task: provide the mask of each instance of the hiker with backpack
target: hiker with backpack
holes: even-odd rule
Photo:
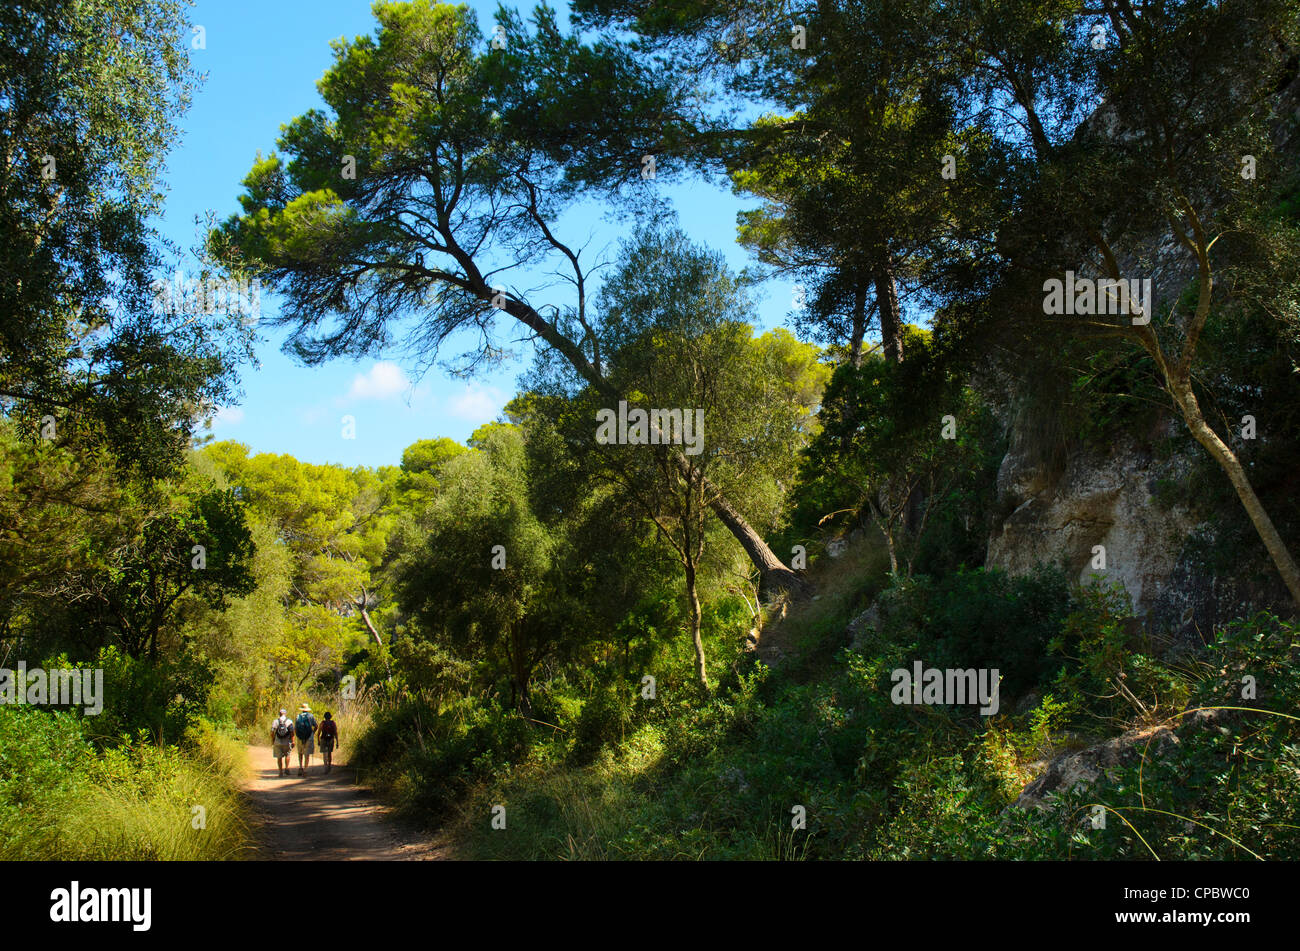
[[[294,731],[298,740],[299,770],[299,776],[305,775],[305,771],[310,765],[310,759],[314,751],[314,734],[318,728],[316,719],[311,713],[309,705],[305,702],[300,706],[300,711],[294,722]]]
[[[332,753],[338,741],[339,735],[337,724],[333,719],[330,711],[326,711],[323,715],[323,720],[320,725],[318,733],[320,748],[327,774],[332,770]]]
[[[286,710],[282,708],[279,712],[280,716],[273,722],[271,733],[273,752],[275,756],[281,777],[287,775],[290,767],[289,757],[293,748],[294,728],[293,722],[288,719]]]

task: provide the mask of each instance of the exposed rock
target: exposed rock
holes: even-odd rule
[[[1053,465],[1039,457],[1026,434],[1035,428],[1016,418],[1013,399],[1000,407],[999,418],[1007,427],[1011,443],[997,476],[999,510],[1005,514],[994,527],[988,543],[986,564],[1022,575],[1041,562],[1061,565],[1080,582],[1118,583],[1127,591],[1134,611],[1151,628],[1164,630],[1189,643],[1227,619],[1288,601],[1266,565],[1263,574],[1243,562],[1231,576],[1205,568],[1197,553],[1215,545],[1219,513],[1196,510],[1197,500],[1188,498],[1166,510],[1155,500],[1155,488],[1163,479],[1182,486],[1203,450],[1189,442],[1181,454],[1158,460],[1150,448],[1183,427],[1181,420],[1168,417],[1143,440],[1126,435],[1106,449],[1073,450]],[[1171,305],[1195,275],[1194,262],[1167,229],[1161,228],[1120,256],[1120,274],[1153,280],[1156,313]],[[1300,159],[1300,122],[1282,121],[1274,130],[1282,154]],[[1279,115],[1300,120],[1300,77],[1280,91]],[[1094,546],[1105,547],[1105,571],[1091,568]],[[1088,121],[1107,123],[1114,117],[1104,108]],[[992,392],[1007,391],[1006,381],[988,380]]]
[[[882,626],[898,608],[901,595],[898,588],[887,588],[880,592],[874,601],[864,610],[850,621],[846,628],[846,633],[850,639],[850,647],[854,650],[862,650],[864,636],[868,630],[880,630]]]
[[[1085,749],[1061,754],[1052,759],[1042,775],[1025,787],[1015,804],[1023,808],[1050,808],[1047,796],[1065,792],[1077,786],[1092,784],[1108,770],[1133,757],[1157,754],[1178,743],[1177,736],[1169,726],[1160,726],[1131,732]]]
[[[1167,506],[1155,494],[1162,481],[1175,486],[1186,485],[1200,447],[1192,445],[1163,459],[1133,436],[1123,436],[1107,449],[1076,449],[1057,469],[1037,460],[1012,429],[1012,443],[999,470],[997,487],[1001,510],[1009,513],[996,525],[988,543],[986,566],[1023,576],[1042,562],[1062,566],[1071,578],[1083,584],[1119,585],[1127,592],[1133,612],[1150,631],[1164,632],[1183,644],[1200,644],[1202,635],[1230,619],[1285,602],[1285,593],[1273,576],[1242,559],[1236,571],[1217,570],[1204,563],[1205,554],[1215,546],[1221,516],[1197,508],[1197,500],[1186,496]],[[1168,418],[1148,442],[1153,445],[1176,430],[1178,422]],[[1093,568],[1096,545],[1105,549],[1105,570]]]
[[[1197,524],[1188,506],[1180,503],[1166,509],[1156,499],[1153,492],[1160,479],[1182,480],[1191,461],[1181,456],[1157,461],[1151,452],[1129,436],[1108,454],[1086,451],[1073,453],[1055,479],[1043,465],[1029,463],[1025,450],[1014,443],[1004,459],[998,477],[998,490],[1005,507],[1013,509],[990,538],[986,563],[1012,574],[1025,574],[1042,562],[1058,564],[1081,583],[1115,583],[1126,589],[1136,614],[1145,615],[1165,593],[1185,543]],[[1097,546],[1104,548],[1104,570],[1092,567],[1102,561]]]
[[[1139,757],[1162,755],[1181,741],[1173,725],[1166,724],[1132,731],[1085,749],[1063,753],[1053,758],[1039,777],[1025,787],[1015,803],[1017,807],[1046,809],[1051,807],[1048,797],[1078,787],[1092,784],[1111,768]],[[1183,731],[1201,729],[1213,725],[1226,730],[1219,722],[1231,719],[1224,711],[1202,710],[1183,718],[1177,727]]]
[[[741,770],[735,767],[729,767],[721,772],[719,776],[720,782],[726,786],[733,789],[739,794],[743,794],[749,791],[750,787],[744,774]]]

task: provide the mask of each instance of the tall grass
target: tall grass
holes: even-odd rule
[[[81,723],[73,715],[26,708],[0,708],[0,809],[0,860],[229,860],[252,854],[239,790],[245,767],[244,751],[239,741],[202,724],[191,730],[181,748],[157,745],[145,739],[99,752],[81,735]]]
[[[136,747],[124,752],[110,751],[99,766],[109,781],[81,799],[62,821],[60,858],[83,860],[108,858],[138,860],[226,860],[244,857],[250,850],[250,839],[240,796],[240,785],[247,765],[244,750],[239,741],[202,726],[191,735],[186,750],[153,746]]]
[[[596,767],[573,771],[525,770],[497,788],[480,787],[460,805],[450,831],[468,857],[476,859],[580,860],[604,860],[633,858],[620,847],[620,838],[636,823],[638,801],[625,787]],[[498,804],[506,807],[506,829],[492,827],[492,808]]]

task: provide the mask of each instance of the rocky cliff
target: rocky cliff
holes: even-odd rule
[[[1106,448],[1076,448],[1056,467],[1042,462],[1012,430],[1011,444],[996,479],[1001,512],[1008,513],[994,526],[987,548],[987,566],[1025,575],[1041,562],[1059,565],[1081,583],[1123,587],[1135,615],[1144,619],[1149,629],[1183,638],[1197,639],[1218,624],[1282,600],[1274,580],[1243,564],[1241,572],[1224,572],[1206,564],[1205,552],[1214,546],[1225,514],[1206,510],[1191,496],[1188,478],[1200,449],[1186,440],[1183,449],[1163,455],[1158,449],[1179,424],[1167,418],[1152,439],[1123,435]]]

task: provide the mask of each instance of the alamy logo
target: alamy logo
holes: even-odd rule
[[[98,715],[103,710],[103,669],[56,669],[48,671],[38,668],[28,669],[25,662],[20,661],[16,670],[0,667],[0,704],[60,705],[83,706],[84,715]]]
[[[57,923],[93,922],[131,922],[135,932],[148,931],[151,926],[151,888],[81,888],[79,882],[74,879],[69,888],[56,888],[51,893],[50,920]]]
[[[261,317],[261,286],[258,278],[250,282],[246,277],[237,281],[213,278],[201,279],[197,277],[186,278],[178,269],[170,282],[160,279],[153,281],[150,287],[153,293],[152,310],[155,314],[184,315],[208,314],[234,314],[249,318]]]
[[[890,674],[894,685],[890,697],[894,704],[962,705],[979,703],[982,716],[996,714],[999,708],[1000,673],[998,669],[953,669],[923,668],[921,661],[915,661],[911,672],[903,668],[894,669]]]
[[[1064,279],[1053,278],[1044,282],[1044,313],[1050,315],[1106,315],[1131,317],[1133,325],[1144,325],[1150,322],[1153,293],[1152,279],[1121,280],[1077,278],[1073,271],[1066,271]]]
[[[617,413],[612,409],[604,408],[597,411],[596,441],[601,444],[655,445],[664,444],[684,445],[685,455],[698,455],[703,447],[704,409],[687,410],[683,409],[656,409],[628,408],[626,401],[620,401]]]

